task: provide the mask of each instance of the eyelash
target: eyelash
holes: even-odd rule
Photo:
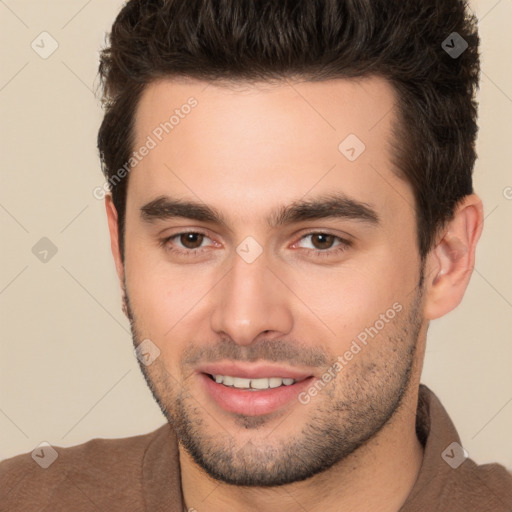
[[[315,257],[326,257],[340,254],[352,246],[352,242],[350,241],[328,232],[318,231],[312,231],[301,236],[300,240],[309,236],[316,235],[323,235],[332,236],[341,242],[340,244],[333,249],[320,250],[318,249],[305,249],[308,253],[312,252]],[[183,256],[192,257],[204,251],[204,248],[186,250],[171,248],[168,245],[171,240],[186,234],[198,234],[209,238],[207,234],[201,231],[187,231],[174,234],[171,236],[164,238],[159,241],[160,246],[172,253]]]

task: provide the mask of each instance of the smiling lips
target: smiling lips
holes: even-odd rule
[[[217,384],[222,384],[225,386],[234,387],[238,389],[250,389],[254,391],[260,390],[277,388],[283,385],[289,386],[297,382],[296,379],[276,377],[252,379],[221,375],[211,375]]]
[[[281,407],[297,398],[298,394],[314,380],[313,374],[287,368],[268,365],[246,364],[226,362],[207,365],[200,368],[198,375],[207,394],[225,411],[252,416],[271,413]]]

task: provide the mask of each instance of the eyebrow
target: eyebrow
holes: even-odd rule
[[[291,225],[305,221],[334,218],[359,221],[374,226],[379,226],[380,220],[379,216],[371,205],[351,198],[341,193],[331,193],[319,196],[309,200],[302,200],[294,201],[290,205],[282,206],[272,212],[266,219],[267,225],[271,228]],[[175,218],[184,218],[227,226],[227,220],[221,212],[213,207],[202,203],[165,196],[160,196],[140,208],[141,219],[149,223],[160,220],[169,220]]]

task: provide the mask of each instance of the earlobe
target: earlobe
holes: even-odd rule
[[[427,297],[425,303],[424,315],[426,319],[432,320],[445,315],[459,305],[467,288],[474,267],[476,247],[483,228],[483,207],[480,198],[473,193],[464,199],[457,209],[453,218],[446,226],[440,239],[428,257],[430,273],[427,278]]]
[[[121,287],[122,289],[124,285],[124,267],[121,256],[119,246],[118,217],[117,211],[113,202],[111,194],[107,194],[105,197],[105,204],[111,243],[111,249]]]

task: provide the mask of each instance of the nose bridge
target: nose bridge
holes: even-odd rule
[[[233,312],[238,312],[242,317],[247,316],[250,311],[254,308],[268,308],[273,300],[277,299],[276,294],[269,293],[271,286],[271,279],[276,279],[267,267],[268,263],[268,258],[263,254],[259,255],[254,261],[246,260],[238,254],[233,258],[233,264],[232,269],[228,276],[228,283],[225,293],[225,304],[229,306]]]
[[[292,321],[290,310],[286,305],[287,300],[283,290],[283,286],[268,267],[269,263],[268,257],[262,252],[254,258],[250,245],[248,251],[243,252],[247,248],[242,242],[233,258],[232,267],[219,287],[212,316],[212,329],[218,332],[223,332],[236,342],[240,344],[249,344],[262,332],[267,331],[287,332],[291,329]]]

